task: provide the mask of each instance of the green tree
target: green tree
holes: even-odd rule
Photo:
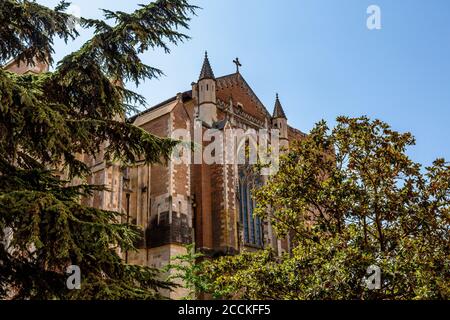
[[[90,172],[86,164],[76,158],[77,153],[94,156],[106,142],[105,159],[131,164],[140,159],[152,163],[167,159],[176,142],[154,136],[126,121],[124,116],[136,110],[134,106],[146,103],[143,97],[118,84],[132,82],[138,85],[144,80],[160,76],[162,72],[143,63],[138,55],[149,49],[161,48],[168,54],[170,45],[189,39],[179,30],[188,28],[190,17],[197,9],[185,0],[158,0],[142,6],[132,13],[104,11],[106,20],[80,19],[79,24],[82,28],[91,29],[94,35],[78,50],[63,58],[51,73],[19,75],[0,69],[0,239],[10,239],[0,246],[0,298],[35,299],[150,299],[159,297],[158,289],[171,287],[171,283],[160,280],[159,271],[148,267],[127,265],[118,254],[118,250],[132,250],[139,233],[136,227],[120,223],[120,214],[86,207],[80,204],[79,199],[102,187],[86,185],[69,186],[68,181],[61,181],[52,170],[58,168],[68,173],[68,179],[87,177]],[[56,37],[69,41],[79,34],[72,26],[73,17],[65,13],[69,3],[62,1],[54,10],[27,0],[1,0],[0,5],[0,64],[13,58],[23,64],[52,63],[53,42]],[[70,265],[79,265],[82,278],[81,290],[67,290],[65,268]]]
[[[450,229],[450,165],[442,159],[436,160],[431,167],[423,169],[406,155],[407,148],[415,143],[411,134],[394,132],[387,124],[378,120],[372,121],[365,117],[353,118],[339,117],[335,128],[331,131],[324,122],[319,122],[306,139],[293,145],[280,159],[280,170],[261,188],[254,191],[258,215],[270,220],[279,238],[289,235],[293,251],[278,257],[270,250],[222,258],[207,264],[202,272],[207,277],[213,292],[216,296],[254,299],[450,299],[449,233]],[[365,281],[368,266],[378,266],[381,271],[380,289],[370,288]]]
[[[186,247],[186,254],[182,254],[174,257],[171,262],[164,268],[168,275],[168,281],[182,285],[186,290],[186,296],[182,298],[185,300],[194,300],[198,298],[198,294],[210,291],[209,290],[209,282],[207,277],[203,274],[204,266],[207,262],[205,255],[196,251],[195,243],[184,246]]]

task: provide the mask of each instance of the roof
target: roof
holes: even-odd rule
[[[250,95],[253,101],[255,101],[258,108],[270,119],[271,115],[267,109],[241,74],[237,72],[219,77],[216,79],[212,70],[208,57],[207,52],[205,52],[204,60],[200,75],[200,80],[205,79],[213,79],[217,81],[217,87],[224,85],[229,81],[234,82],[240,82]],[[133,123],[137,118],[147,114],[155,111],[170,104],[177,99],[177,96],[174,96],[142,112],[135,115],[128,120]],[[286,119],[285,113],[282,107],[277,94],[273,118],[279,118],[281,117]],[[192,90],[182,93],[183,102],[192,99]]]
[[[300,130],[288,125],[288,130],[294,134],[295,135],[297,135],[301,137],[305,137],[308,135]]]
[[[216,79],[218,82],[223,81],[228,79],[232,79],[241,80],[247,89],[249,93],[253,98],[265,114],[270,118],[270,114],[264,105],[257,96],[240,73],[233,73],[223,76],[219,77]],[[170,98],[147,109],[129,118],[128,121],[131,123],[135,122],[137,118],[143,116],[147,114],[155,111],[166,106],[177,99],[177,95]],[[192,99],[192,90],[191,90],[182,93],[183,102]]]
[[[157,110],[176,100],[177,99],[177,95],[176,95],[164,101],[145,110],[133,116],[128,119],[129,122],[132,123],[139,117]],[[190,90],[182,93],[183,102],[192,99],[192,91]]]
[[[245,86],[248,91],[248,92],[252,97],[256,103],[266,115],[270,118],[270,114],[267,110],[267,109],[255,93],[251,87],[240,73],[234,73],[219,77],[216,79],[219,85],[221,80],[222,81],[226,81],[228,79],[230,79],[241,80],[242,82]]]
[[[29,63],[26,61],[21,61],[16,59],[12,59],[8,61],[5,65],[0,65],[0,69],[1,68],[8,71],[19,74],[26,74],[30,73],[37,74],[44,73],[49,71],[49,64],[43,62],[39,62],[35,57],[32,62],[34,63]]]

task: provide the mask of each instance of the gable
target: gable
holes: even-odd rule
[[[265,107],[242,76],[238,72],[224,77],[217,78],[217,91],[216,93],[217,99],[225,103],[228,103],[231,97],[235,106],[239,104],[243,107],[243,111],[262,121],[268,118],[270,119],[270,115]]]
[[[138,116],[134,119],[133,124],[136,126],[141,126],[145,124],[169,113],[174,109],[178,102],[178,101],[175,100],[168,103],[156,109]]]

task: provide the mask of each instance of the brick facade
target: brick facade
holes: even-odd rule
[[[246,245],[244,238],[244,227],[240,217],[241,207],[239,197],[239,174],[240,166],[236,164],[177,163],[172,160],[165,164],[148,165],[144,163],[138,163],[130,167],[124,167],[120,164],[105,162],[101,152],[94,158],[84,157],[84,161],[91,167],[92,175],[88,178],[87,183],[107,186],[109,191],[95,192],[92,197],[82,200],[83,204],[94,207],[121,212],[124,216],[124,221],[138,225],[142,230],[142,239],[136,243],[139,252],[122,252],[122,256],[129,263],[160,267],[170,262],[173,257],[185,251],[184,245],[195,242],[197,248],[212,256],[237,253],[243,250],[254,250],[258,247]],[[170,137],[178,129],[186,129],[190,131],[190,137],[194,138],[197,127],[202,133],[211,128],[222,132],[226,129],[270,129],[275,126],[284,128],[286,135],[282,137],[284,146],[288,147],[289,141],[301,139],[305,136],[302,132],[287,125],[287,118],[269,113],[240,73],[235,73],[215,79],[206,56],[200,79],[192,85],[192,90],[180,94],[129,119],[136,125],[153,134],[163,137]],[[280,253],[289,250],[289,240],[276,240],[268,222],[264,220],[261,224],[261,232],[264,246],[271,246]],[[28,70],[11,63],[10,69],[19,73],[34,72],[44,72],[49,69],[40,64]],[[182,297],[184,290],[166,294],[173,298]],[[195,159],[195,152],[185,149],[182,155]],[[204,149],[209,142],[202,142]]]

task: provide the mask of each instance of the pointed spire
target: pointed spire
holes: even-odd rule
[[[280,102],[278,92],[276,95],[276,99],[273,116],[274,120],[276,118],[282,118],[287,119],[287,118],[284,111],[282,106]]]
[[[202,67],[200,75],[199,80],[208,79],[215,79],[214,74],[211,67],[208,57],[207,51],[206,50],[205,55],[204,62]]]

